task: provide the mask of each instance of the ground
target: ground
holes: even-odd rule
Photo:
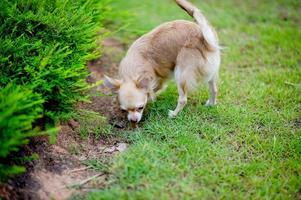
[[[77,199],[273,199],[301,199],[301,51],[301,20],[299,14],[301,10],[301,2],[292,0],[262,1],[242,1],[232,0],[224,1],[212,0],[210,1],[193,1],[203,12],[218,32],[221,43],[224,47],[219,82],[218,106],[208,108],[203,105],[208,97],[207,86],[203,86],[196,92],[189,96],[187,107],[174,119],[168,119],[168,110],[176,107],[177,95],[175,84],[171,82],[165,92],[160,95],[154,103],[149,104],[142,122],[137,128],[130,128],[119,111],[114,97],[110,96],[94,95],[91,104],[79,105],[79,109],[92,110],[106,116],[112,127],[94,135],[95,129],[82,130],[78,127],[89,125],[82,117],[63,124],[56,145],[48,146],[40,156],[41,169],[38,163],[30,173],[35,179],[46,180],[42,185],[32,184],[31,179],[25,180],[25,187],[43,191],[44,186],[57,177],[65,177],[63,182],[57,184],[57,188],[64,187],[62,195],[53,197],[63,198],[71,197]],[[90,63],[89,68],[93,73],[88,81],[100,80],[104,72],[116,76],[117,65],[129,44],[142,34],[163,22],[175,19],[190,19],[187,15],[171,1],[165,0],[161,2],[132,0],[123,1],[119,0],[112,3],[114,12],[122,12],[122,17],[114,19],[121,31],[114,33],[103,43],[105,52],[101,59]],[[59,168],[53,172],[43,160],[43,154],[64,169]],[[57,190],[51,191],[45,189],[47,195],[40,198],[57,194]],[[81,182],[95,175],[99,176],[86,183]],[[82,183],[77,187],[65,188],[66,185]],[[72,172],[88,165],[89,169]],[[100,87],[96,89],[105,93],[104,88]]]

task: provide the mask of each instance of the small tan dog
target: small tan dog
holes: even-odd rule
[[[217,88],[216,83],[220,62],[220,48],[216,33],[199,10],[186,0],[176,0],[176,3],[195,19],[196,23],[183,20],[178,20],[165,23],[139,38],[132,44],[119,66],[119,73],[120,79],[113,79],[105,76],[105,85],[117,93],[121,109],[128,112],[128,121],[137,122],[141,120],[143,111],[149,99],[153,100],[157,91],[161,89],[165,81],[170,77],[173,71],[179,95],[177,106],[173,111],[169,110],[169,116],[174,117],[181,111],[187,102],[187,94],[194,89],[201,83],[209,83],[210,98],[205,105],[216,105]]]

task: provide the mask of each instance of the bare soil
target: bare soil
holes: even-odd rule
[[[43,137],[35,139],[30,143],[28,148],[39,155],[38,159],[29,163],[27,167],[27,172],[4,185],[0,185],[0,199],[68,199],[73,195],[87,191],[96,187],[98,188],[105,185],[105,181],[109,175],[107,172],[103,172],[97,171],[84,165],[83,161],[91,159],[105,159],[126,150],[127,144],[118,137],[96,138],[92,135],[85,140],[79,137],[79,129],[81,124],[75,120],[69,120],[68,122],[62,123],[55,144],[49,144],[47,138]],[[92,83],[102,79],[105,73],[111,76],[116,76],[119,61],[124,54],[124,45],[117,39],[110,38],[103,41],[103,55],[99,58],[87,64],[91,74],[87,81]],[[118,131],[125,128],[127,125],[123,114],[118,109],[115,98],[111,96],[92,96],[92,103],[82,103],[78,105],[78,109],[85,109],[97,112],[106,117],[109,123],[115,127],[114,131]],[[100,86],[90,92],[99,92],[108,94],[104,87]]]

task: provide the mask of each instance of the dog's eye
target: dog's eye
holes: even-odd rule
[[[142,111],[144,108],[144,106],[141,106],[137,108],[138,111]]]
[[[121,111],[125,113],[126,112],[128,111],[126,109],[122,109],[121,107]]]

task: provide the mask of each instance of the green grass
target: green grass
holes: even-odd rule
[[[127,150],[112,161],[110,171],[111,175],[107,186],[87,195],[91,199],[296,199],[301,198],[301,105],[301,15],[301,1],[267,1],[210,0],[212,1],[194,1],[218,31],[221,43],[226,47],[223,54],[219,84],[219,105],[210,109],[203,105],[209,94],[205,86],[189,97],[188,104],[176,119],[169,119],[167,115],[168,109],[172,109],[176,106],[177,94],[175,86],[172,82],[166,91],[159,96],[157,101],[149,105],[145,116],[145,120],[138,129],[125,132],[124,136],[132,143]],[[127,40],[136,37],[165,21],[190,18],[170,0],[158,1],[121,0],[113,2],[113,11],[123,11],[125,17],[114,19],[121,25],[129,25],[117,35]]]
[[[106,135],[112,132],[111,129],[112,127],[106,123],[106,118],[100,115],[99,113],[92,111],[81,109],[78,110],[70,114],[72,117],[74,119],[80,124],[78,132],[82,139],[87,139],[89,135],[93,134],[96,138],[100,136],[101,135]]]

